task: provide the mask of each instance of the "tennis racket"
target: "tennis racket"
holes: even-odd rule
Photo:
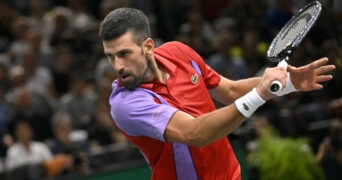
[[[272,41],[267,52],[267,57],[270,62],[277,62],[279,66],[287,68],[288,62],[290,57],[306,35],[310,30],[318,18],[320,14],[322,7],[321,3],[317,1],[313,1],[300,10],[285,24]],[[278,81],[273,81],[270,86],[270,91],[275,94],[283,89],[282,84]]]

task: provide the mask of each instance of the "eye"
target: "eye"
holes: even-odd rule
[[[129,51],[120,51],[117,55],[117,56],[122,58],[128,56],[129,55]]]
[[[112,61],[113,59],[114,61],[115,56],[111,54],[106,54],[108,60]]]

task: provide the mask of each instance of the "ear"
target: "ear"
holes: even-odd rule
[[[153,55],[154,47],[154,42],[152,38],[148,38],[144,41],[143,46],[144,50],[147,55]]]

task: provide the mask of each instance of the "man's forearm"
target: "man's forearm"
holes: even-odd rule
[[[250,91],[260,83],[261,77],[255,77],[251,78],[235,81],[232,89],[231,95],[234,99],[235,101],[238,97],[239,98],[244,95]]]
[[[211,96],[218,101],[224,104],[228,105],[232,103],[237,99],[244,95],[250,91],[260,83],[261,77],[256,77],[245,79],[234,81],[228,79],[221,76],[221,80],[218,86],[210,91]]]

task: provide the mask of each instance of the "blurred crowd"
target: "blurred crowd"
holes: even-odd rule
[[[0,156],[0,172],[19,172],[28,171],[30,177],[60,176],[70,173],[91,174],[97,167],[90,157],[100,149],[114,145],[130,148],[129,144],[115,126],[111,119],[108,98],[111,92],[111,83],[116,76],[103,53],[102,44],[98,36],[99,24],[108,12],[118,7],[132,7],[140,9],[146,13],[149,19],[153,36],[157,46],[164,42],[176,40],[185,43],[197,51],[210,66],[222,75],[235,80],[259,75],[265,67],[277,65],[267,61],[266,53],[268,46],[278,31],[292,16],[297,11],[310,1],[306,0],[270,0],[264,1],[248,0],[71,0],[0,0]],[[258,112],[266,116],[268,120],[283,136],[290,137],[306,136],[312,139],[310,145],[314,152],[320,155],[319,162],[321,162],[332,141],[327,142],[324,137],[330,135],[329,131],[332,120],[341,122],[342,110],[342,2],[329,0],[322,1],[323,7],[322,13],[314,27],[296,50],[290,61],[291,65],[298,66],[321,57],[328,57],[337,68],[333,74],[335,79],[325,84],[323,90],[311,92],[300,92],[281,97],[266,103]],[[233,144],[247,149],[246,144],[253,139],[255,128],[253,121],[247,121],[231,135]],[[339,143],[340,163],[342,164],[342,144],[340,136],[334,142]],[[21,173],[6,173],[6,176],[14,177]],[[341,132],[333,134],[342,134],[341,128],[335,128]],[[314,132],[321,132],[318,137]],[[28,164],[35,165],[24,168]]]

